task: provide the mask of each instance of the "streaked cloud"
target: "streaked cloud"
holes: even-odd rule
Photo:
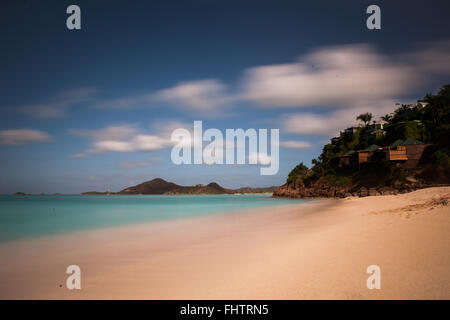
[[[205,79],[207,80],[189,81],[179,83],[173,87],[159,91],[154,96],[157,101],[164,101],[180,108],[185,108],[198,111],[211,111],[224,104],[230,101],[231,97],[226,94],[226,86],[220,81],[216,79]]]
[[[291,149],[307,149],[312,147],[312,145],[310,142],[302,141],[281,141],[280,144],[281,147]]]
[[[218,113],[222,114],[225,106],[227,114],[232,110],[232,102],[250,102],[255,106],[267,108],[294,108],[315,107],[354,108],[363,105],[370,105],[380,100],[397,99],[424,85],[436,74],[450,74],[450,40],[423,44],[414,49],[398,54],[388,55],[380,53],[374,46],[367,44],[355,44],[321,47],[317,48],[302,56],[296,62],[258,66],[244,70],[234,92],[219,79],[204,79],[180,82],[171,87],[158,91],[149,92],[137,96],[99,102],[94,105],[101,108],[122,109],[159,106],[161,102],[178,109],[199,112],[203,117],[213,116]]]
[[[348,127],[356,125],[359,123],[356,119],[357,115],[367,112],[373,113],[374,120],[387,113],[391,112],[394,108],[394,100],[382,100],[377,103],[365,105],[348,109],[346,108],[337,110],[323,114],[318,114],[310,112],[303,112],[291,113],[281,116],[280,122],[281,130],[284,132],[305,135],[317,135],[330,136],[338,134],[342,130]]]
[[[76,104],[91,101],[93,98],[96,90],[92,88],[80,88],[68,91],[62,93],[56,97],[52,98],[50,102],[37,104],[18,106],[13,109],[25,115],[30,116],[36,118],[48,119],[55,118],[60,118],[66,116],[69,108]]]
[[[31,129],[16,129],[12,130],[0,130],[0,145],[23,145],[30,142],[49,142],[52,138],[50,135],[42,131]]]
[[[87,137],[94,140],[98,141],[107,140],[116,140],[127,139],[137,134],[138,130],[137,126],[126,124],[124,125],[114,125],[103,128],[93,130],[85,129],[72,129],[68,131],[73,135]]]
[[[187,127],[185,123],[174,121],[160,121],[153,125],[153,133],[149,134],[135,125],[127,124],[112,125],[107,127],[92,130],[82,129],[73,129],[69,130],[70,134],[87,138],[91,140],[91,147],[83,152],[77,153],[70,156],[72,158],[83,158],[90,154],[109,152],[118,152],[122,153],[129,152],[140,152],[157,151],[174,145],[169,138],[173,129]]]
[[[169,140],[153,135],[148,135],[140,134],[128,140],[106,140],[94,141],[92,148],[89,152],[94,153],[99,153],[108,151],[115,152],[125,152],[148,151],[154,151],[163,149],[169,146],[170,144]]]
[[[244,74],[242,89],[242,98],[262,107],[308,107],[315,106],[348,107],[357,106],[362,102],[373,101],[401,95],[415,87],[419,78],[417,74],[412,67],[390,59],[380,54],[371,46],[362,44],[354,45],[340,46],[320,48],[301,58],[298,62],[285,64],[262,66],[249,69]]]
[[[125,110],[127,109],[149,107],[157,107],[164,103],[170,107],[191,112],[201,112],[204,117],[212,116],[216,116],[221,106],[221,108],[231,101],[232,97],[226,93],[226,86],[219,79],[203,79],[199,80],[181,82],[171,87],[157,91],[146,93],[132,97],[128,97],[110,100],[100,101],[95,104],[96,108]]]

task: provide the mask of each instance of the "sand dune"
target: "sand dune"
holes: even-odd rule
[[[304,205],[297,205],[294,199],[292,205],[236,213],[143,225],[83,232],[0,245],[0,298],[81,299],[317,299],[450,299],[450,207],[450,187],[425,189],[402,195],[315,201]],[[82,271],[82,289],[69,291],[65,286],[67,265],[78,264]],[[369,290],[365,284],[369,275],[365,272],[369,265],[378,265],[381,270],[381,289]]]

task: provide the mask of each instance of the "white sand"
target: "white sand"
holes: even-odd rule
[[[32,298],[36,299],[287,299],[450,299],[450,205],[444,205],[435,199],[450,198],[450,187],[426,189],[403,195],[316,201],[305,205],[292,205],[221,215],[135,226],[80,232],[64,236],[55,236],[0,245],[0,299]],[[80,265],[82,273],[82,289],[69,291],[65,286],[67,265]],[[381,290],[369,290],[366,286],[366,267],[375,264],[381,267]]]

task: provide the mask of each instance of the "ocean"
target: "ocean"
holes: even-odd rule
[[[24,196],[10,195],[0,195],[0,243],[20,239],[51,235],[83,230],[145,223],[173,219],[232,212],[244,209],[275,206],[308,201],[273,198],[269,195],[261,194],[254,194],[250,195],[112,195],[87,196],[77,195],[28,195]]]

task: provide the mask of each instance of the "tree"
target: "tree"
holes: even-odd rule
[[[430,134],[431,142],[436,143],[441,147],[450,148],[450,85],[446,84],[440,89],[437,95],[428,94],[425,98],[429,105],[423,109],[423,120],[427,128],[428,133]]]
[[[301,163],[294,168],[289,174],[287,180],[287,184],[295,183],[301,186],[303,185],[303,180],[307,175],[309,170],[307,166],[305,166],[302,161]]]
[[[356,120],[360,120],[364,122],[365,126],[367,126],[370,122],[371,121],[373,116],[372,113],[367,113],[369,112],[362,114],[361,114],[358,116],[357,116]]]
[[[386,115],[381,117],[381,119],[389,123],[392,119],[392,116],[390,114],[386,114]]]

